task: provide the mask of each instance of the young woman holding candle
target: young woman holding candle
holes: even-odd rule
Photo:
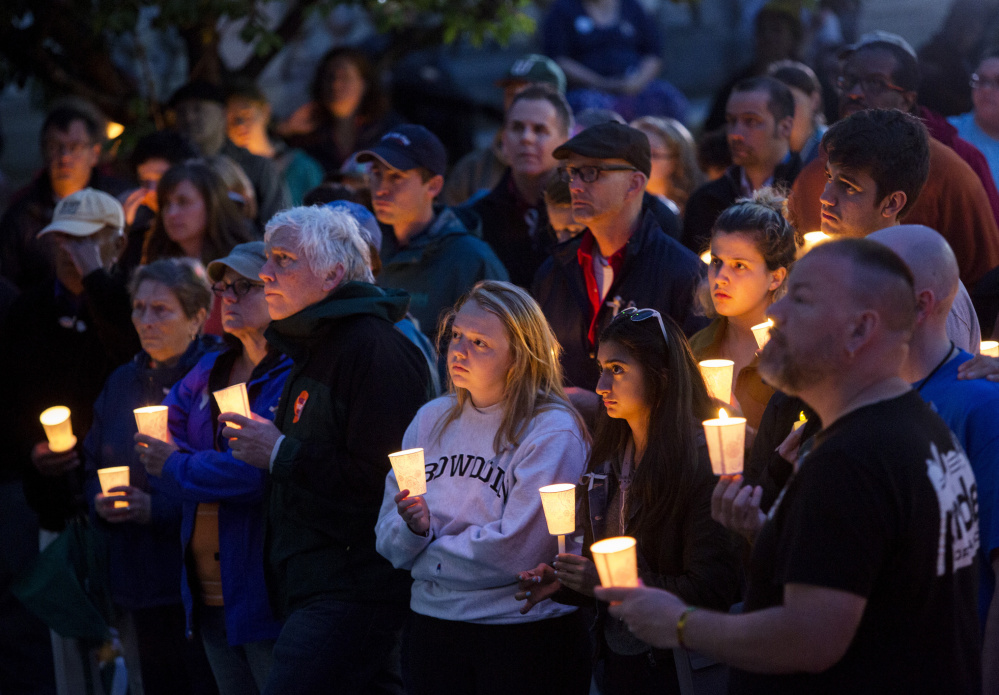
[[[87,499],[99,530],[107,537],[111,598],[133,628],[137,647],[134,651],[127,643],[125,653],[130,673],[141,674],[145,693],[202,693],[215,688],[203,651],[186,640],[180,589],[181,555],[178,543],[181,523],[180,503],[153,488],[134,450],[135,408],[159,404],[165,395],[206,353],[219,347],[216,337],[200,335],[212,299],[205,271],[198,262],[187,259],[164,259],[135,270],[130,288],[133,322],[143,350],[130,362],[118,368],[108,379],[95,404],[93,423],[84,443]],[[102,495],[97,469],[128,465],[130,478],[122,496]],[[115,508],[114,502],[127,501],[127,507]],[[139,663],[130,662],[137,651]]]
[[[524,290],[505,282],[484,281],[477,284],[457,305],[442,329],[449,338],[447,360],[452,392],[423,406],[403,437],[403,449],[424,448],[428,493],[414,498],[398,488],[393,472],[388,475],[377,531],[377,550],[397,567],[410,570],[414,579],[411,603],[414,618],[403,650],[408,692],[418,695],[529,693],[587,693],[589,688],[589,649],[584,623],[573,607],[551,603],[535,614],[523,615],[512,600],[518,570],[554,556],[558,542],[548,532],[538,488],[552,483],[577,481],[589,451],[586,429],[564,394],[556,340],[537,303]]]
[[[703,434],[702,421],[717,416],[681,329],[652,309],[626,309],[602,333],[597,350],[601,374],[596,390],[604,402],[599,414],[587,471],[578,490],[578,519],[583,528],[585,554],[559,554],[553,567],[544,564],[519,575],[520,591],[515,598],[528,601],[521,609],[527,614],[546,598],[565,603],[589,603],[599,579],[588,550],[593,541],[621,535],[636,537],[639,576],[646,585],[668,588],[692,605],[726,609],[739,597],[739,560],[735,538],[711,518],[710,503],[715,483]],[[596,627],[602,691],[605,695],[679,692],[673,655],[636,640],[619,621],[608,618],[602,605]]]
[[[726,359],[734,361],[733,395],[752,432],[758,427],[767,403],[775,390],[762,382],[757,369],[759,347],[751,327],[766,322],[766,309],[782,292],[789,268],[795,259],[799,240],[794,229],[782,215],[785,199],[769,187],[756,192],[751,199],[743,199],[723,212],[713,227],[710,244],[711,256],[707,281],[699,299],[705,313],[714,318],[711,324],[691,337],[690,345],[696,360]]]
[[[210,393],[245,382],[251,412],[271,420],[291,367],[291,359],[269,346],[264,334],[271,321],[259,273],[266,261],[263,241],[237,245],[229,255],[208,265],[213,292],[222,304],[222,321],[229,350],[205,355],[171,391],[164,402],[169,408],[170,443],[136,433],[137,450],[154,488],[182,502],[181,548],[185,561],[180,586],[189,630],[196,624],[221,695],[254,695],[263,690],[270,667],[273,644],[281,629],[270,608],[264,577],[264,505],[269,474],[234,458],[217,419],[221,409]]]

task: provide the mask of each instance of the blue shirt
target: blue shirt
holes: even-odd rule
[[[987,162],[994,181],[999,185],[999,140],[985,133],[975,121],[973,111],[959,116],[948,117],[948,122],[956,128],[960,137],[969,142],[982,152]]]
[[[958,381],[958,366],[973,357],[967,351],[960,350],[958,356],[945,364],[921,387],[920,394],[924,400],[931,404],[955,435],[970,461],[977,483],[977,498],[979,510],[980,545],[979,612],[983,627],[996,582],[988,556],[999,547],[999,443],[999,384],[982,379]]]

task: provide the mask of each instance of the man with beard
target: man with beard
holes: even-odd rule
[[[821,244],[798,263],[789,277],[788,294],[769,309],[775,323],[759,369],[772,384],[805,400],[826,423],[756,537],[743,615],[697,610],[667,592],[651,588],[597,590],[598,599],[623,602],[609,609],[641,639],[662,648],[691,648],[732,665],[731,690],[741,693],[978,693],[980,688],[979,643],[976,609],[975,560],[979,544],[975,481],[969,462],[945,424],[899,374],[917,318],[913,276],[903,261],[886,247],[868,240],[850,239]]]

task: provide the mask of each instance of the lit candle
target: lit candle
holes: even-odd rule
[[[76,445],[77,440],[72,431],[71,416],[70,409],[64,406],[55,406],[47,409],[41,413],[40,420],[49,443],[49,449],[54,453],[63,453],[72,449]]]
[[[168,417],[168,407],[160,405],[138,408],[133,410],[136,421],[138,432],[143,434],[165,442],[169,440]]]
[[[982,341],[980,344],[980,354],[993,357],[999,357],[999,342],[995,341]]]
[[[804,425],[807,421],[804,411],[800,411],[799,418],[793,425],[793,431],[797,430]]]
[[[559,555],[565,553],[565,535],[573,533],[576,527],[575,508],[575,485],[566,483],[543,486],[539,490],[550,535],[558,535],[558,549]]]
[[[700,255],[700,260],[707,265],[709,265],[711,261],[711,253],[709,249]]]
[[[122,496],[126,494],[122,492],[109,493],[109,490],[115,487],[130,485],[129,466],[118,466],[98,469],[98,475],[103,494],[106,496]],[[115,501],[114,508],[128,508],[128,503],[123,501]]]
[[[251,417],[246,387],[246,383],[239,383],[229,387],[213,392],[215,398],[220,409],[220,413],[233,412],[249,419]],[[226,422],[232,429],[241,429],[238,425]]]
[[[732,360],[716,359],[714,360],[706,360],[699,362],[700,370],[710,396],[726,403],[731,403],[731,392],[733,377],[734,362]]]
[[[622,536],[607,539],[596,542],[591,545],[591,552],[602,586],[607,587],[620,587],[633,588],[638,586],[638,580],[636,554],[636,540],[631,537]]]
[[[425,494],[427,489],[425,472],[424,451],[421,447],[389,454],[391,464],[400,490],[409,490],[409,496],[413,497]]]
[[[717,475],[733,475],[742,473],[743,466],[745,439],[746,419],[741,417],[729,417],[724,409],[720,409],[718,419],[707,420],[702,423],[704,428],[708,449],[713,471]]]
[[[759,348],[762,349],[770,339],[770,330],[773,325],[773,321],[769,319],[763,323],[752,326],[752,331]]]
[[[832,238],[829,235],[821,231],[814,231],[803,234],[803,244],[800,251],[799,258],[811,251],[814,247]]]

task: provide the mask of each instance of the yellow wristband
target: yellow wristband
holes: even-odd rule
[[[684,610],[679,619],[676,626],[676,630],[678,645],[685,650],[689,650],[684,639],[684,632],[687,620],[690,614],[697,610],[697,606],[687,606]]]

